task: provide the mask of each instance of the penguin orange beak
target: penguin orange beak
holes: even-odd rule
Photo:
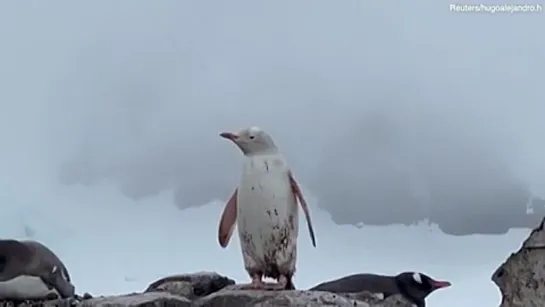
[[[451,283],[447,281],[433,281],[432,283],[433,287],[437,289],[444,288],[451,286]]]
[[[230,140],[233,141],[239,138],[240,137],[236,134],[228,132],[222,132],[224,133],[220,133],[221,138],[222,137]]]

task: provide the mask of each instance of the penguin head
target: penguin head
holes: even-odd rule
[[[240,148],[244,155],[252,155],[261,154],[276,153],[278,150],[271,136],[263,130],[255,126],[248,128],[242,130],[237,133],[225,132],[221,133],[220,136],[227,139],[232,141],[234,143]]]
[[[451,286],[451,283],[447,281],[441,281],[435,280],[427,275],[422,273],[416,272],[403,272],[395,277],[396,283],[401,293],[404,296],[418,306],[425,306],[424,301],[427,296],[434,291],[438,289],[445,288]]]

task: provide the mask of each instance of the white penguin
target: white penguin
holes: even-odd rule
[[[292,279],[296,269],[297,242],[298,230],[298,201],[303,209],[312,243],[316,247],[314,232],[307,204],[296,181],[287,165],[285,157],[281,154],[269,134],[257,127],[252,127],[243,130],[238,133],[220,133],[221,137],[231,140],[240,148],[244,155],[243,170],[239,186],[226,204],[220,221],[218,237],[220,245],[225,248],[228,244],[237,221],[238,230],[245,268],[251,278],[251,287],[255,289],[266,289],[261,278],[266,277],[276,279],[278,283],[269,287],[274,290],[295,289]]]

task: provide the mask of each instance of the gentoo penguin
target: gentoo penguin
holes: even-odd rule
[[[66,268],[59,258],[48,248],[39,242],[34,241],[0,240],[0,299],[23,300],[33,300],[74,297],[75,293],[75,289],[70,280],[70,277]]]
[[[230,140],[238,146],[244,155],[243,170],[239,185],[226,204],[220,220],[218,234],[219,243],[224,249],[228,244],[236,222],[239,235],[245,268],[251,278],[251,288],[256,289],[288,290],[296,288],[291,281],[295,272],[297,248],[298,224],[298,201],[301,206],[306,218],[307,225],[313,246],[316,247],[314,232],[308,207],[300,188],[287,164],[285,157],[280,153],[271,136],[264,131],[257,127],[251,127],[236,133],[225,132],[219,135],[224,138]],[[277,284],[265,288],[262,277],[268,277],[278,280]]]
[[[355,274],[331,281],[322,283],[310,289],[312,291],[324,291],[336,293],[351,293],[367,291],[373,293],[382,293],[385,298],[391,295],[400,294],[410,301],[418,307],[425,307],[425,298],[432,292],[438,289],[449,287],[451,284],[446,281],[437,281],[422,273],[414,272],[404,272],[394,276],[390,276],[371,274]]]

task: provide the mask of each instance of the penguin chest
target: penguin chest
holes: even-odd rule
[[[239,188],[237,201],[238,209],[238,226],[249,231],[254,230],[254,231],[267,233],[276,230],[285,224],[290,224],[290,219],[294,219],[298,212],[297,204],[287,176],[273,175],[265,174],[262,176],[255,176],[246,182],[243,182]],[[291,225],[292,229],[297,225]]]
[[[49,287],[43,282],[41,278],[34,276],[22,275],[6,281],[0,283],[0,298],[5,299],[42,299],[57,295],[58,298],[59,296],[57,291],[53,289],[49,289]]]
[[[288,172],[285,168],[264,170],[255,168],[244,174],[239,187],[237,199],[238,212],[237,223],[240,240],[244,253],[255,262],[265,265],[271,263],[291,265],[290,261],[295,258],[295,245],[298,229],[298,209],[296,200],[291,187]]]

